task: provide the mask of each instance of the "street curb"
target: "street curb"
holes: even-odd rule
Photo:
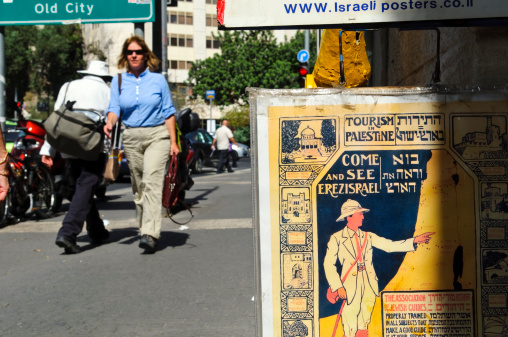
[[[186,224],[189,230],[229,229],[238,228],[252,228],[252,218],[241,218],[239,219],[228,219],[206,220],[193,220]],[[42,221],[38,222],[32,221],[28,221],[0,228],[0,233],[56,233],[59,229],[61,225],[61,222],[48,221]],[[138,224],[136,220],[132,219],[127,221],[110,221],[110,225],[106,227],[108,230],[137,228]],[[180,230],[180,225],[173,222],[168,218],[164,218],[162,221],[162,230]],[[174,219],[177,221],[185,221],[185,219]]]

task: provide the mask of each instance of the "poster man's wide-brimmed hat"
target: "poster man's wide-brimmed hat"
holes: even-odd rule
[[[101,77],[105,77],[112,78],[112,77],[109,73],[109,68],[108,64],[102,61],[96,60],[92,60],[86,70],[78,70],[77,72],[82,74],[85,75],[92,75]]]
[[[358,202],[351,199],[349,199],[342,205],[341,210],[341,214],[339,218],[335,221],[342,221],[346,219],[348,217],[358,212],[369,212],[369,209],[363,208],[362,207]]]

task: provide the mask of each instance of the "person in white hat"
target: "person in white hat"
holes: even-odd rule
[[[341,317],[345,337],[363,337],[368,336],[368,326],[377,296],[379,296],[378,279],[374,269],[372,255],[374,247],[387,252],[408,252],[416,250],[417,244],[428,243],[433,233],[425,233],[406,240],[394,241],[379,236],[370,232],[365,232],[360,229],[363,223],[364,215],[369,209],[364,208],[355,200],[349,199],[341,206],[341,214],[337,221],[347,220],[346,226],[341,230],[333,234],[330,239],[324,261],[324,268],[329,287],[327,297],[332,304],[341,299],[346,301],[341,313]],[[337,271],[337,262],[342,265],[341,276]]]
[[[102,153],[96,161],[88,161],[75,158],[69,153],[61,156],[69,159],[70,165],[69,169],[76,182],[76,188],[69,209],[63,221],[55,242],[57,246],[62,247],[67,254],[75,254],[81,252],[80,248],[76,243],[77,236],[81,232],[86,220],[88,236],[93,244],[99,244],[109,238],[109,232],[105,229],[104,224],[96,207],[93,197],[96,185],[101,182],[104,173],[106,161],[106,153]],[[111,80],[108,66],[104,61],[92,60],[86,70],[76,71],[84,76],[80,79],[65,83],[60,90],[54,107],[55,111],[68,101],[75,101],[72,111],[81,112],[94,119],[99,117],[95,114],[79,109],[92,109],[104,115],[108,107],[110,96],[110,89],[106,82]],[[50,167],[54,164],[52,159],[56,152],[46,140],[41,150],[42,162]]]

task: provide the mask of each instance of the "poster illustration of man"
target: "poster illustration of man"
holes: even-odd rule
[[[326,298],[332,303],[336,303],[339,299],[344,300],[340,315],[345,335],[346,337],[368,336],[368,326],[376,299],[379,295],[378,279],[374,268],[372,251],[374,247],[387,252],[408,252],[413,251],[417,248],[417,244],[428,244],[434,233],[428,232],[407,240],[394,241],[381,237],[373,233],[363,231],[359,228],[363,225],[364,215],[369,209],[364,208],[355,200],[349,199],[341,206],[341,214],[337,221],[347,221],[346,227],[331,236],[323,264],[329,287]],[[337,263],[343,267],[340,276],[337,271]]]

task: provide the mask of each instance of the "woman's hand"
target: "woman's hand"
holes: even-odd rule
[[[170,138],[171,143],[170,152],[171,155],[176,155],[181,152],[180,151],[177,139],[176,124],[174,115],[172,115],[164,121],[167,128]]]
[[[118,116],[116,114],[109,112],[107,115],[107,120],[105,125],[103,128],[103,130],[106,136],[111,139],[111,135],[113,130],[114,125],[116,124],[118,120]]]
[[[171,146],[170,153],[172,155],[177,155],[181,152],[180,151],[178,144],[175,142],[171,142]]]
[[[103,129],[106,136],[111,139],[111,134],[113,129],[113,125],[111,125],[107,123],[104,127]]]

